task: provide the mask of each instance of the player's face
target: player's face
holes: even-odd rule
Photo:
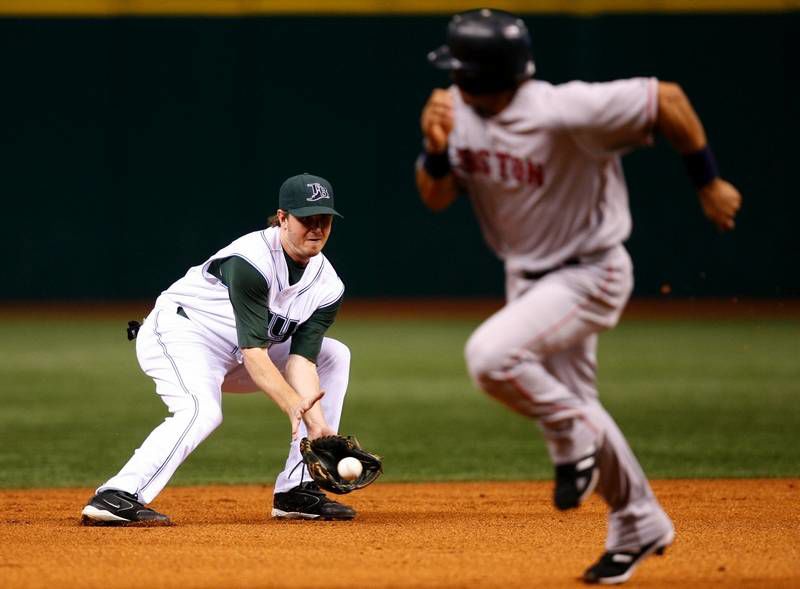
[[[465,104],[469,105],[480,117],[487,118],[496,115],[506,108],[510,103],[513,98],[515,91],[511,90],[489,94],[472,94],[459,87],[459,91]]]
[[[314,215],[306,217],[297,217],[279,210],[279,218],[281,225],[281,240],[285,250],[295,261],[305,263],[310,258],[320,253],[325,245],[331,232],[332,222],[332,215],[328,214]]]

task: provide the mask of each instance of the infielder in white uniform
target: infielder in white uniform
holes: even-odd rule
[[[350,352],[344,344],[323,336],[335,318],[345,287],[322,251],[330,234],[334,214],[334,192],[328,180],[304,173],[287,179],[279,190],[279,207],[268,228],[242,236],[188,272],[159,296],[153,309],[138,331],[136,350],[141,369],[156,382],[156,390],[171,414],[142,444],[119,473],[100,486],[82,513],[83,524],[170,524],[168,517],[144,506],[155,499],[184,460],[222,421],[222,392],[264,391],[288,416],[292,427],[292,442],[284,471],[279,474],[275,486],[272,516],[291,518],[353,519],[355,510],[327,498],[300,467],[299,438],[332,435],[337,431],[349,377]]]
[[[706,215],[721,229],[732,229],[741,198],[736,188],[719,177],[702,125],[679,85],[642,77],[605,83],[572,82],[558,86],[534,79],[529,34],[523,21],[508,13],[485,9],[455,15],[448,26],[447,44],[427,56],[435,66],[451,71],[453,87],[433,91],[420,117],[425,149],[417,162],[416,180],[423,202],[435,212],[447,208],[462,191],[469,196],[488,245],[505,262],[507,305],[488,319],[471,336],[465,348],[467,367],[477,386],[518,413],[538,421],[555,469],[554,503],[558,509],[576,508],[596,487],[611,509],[604,555],[583,574],[586,583],[623,583],[646,556],[663,551],[674,539],[673,524],[656,499],[641,468],[619,428],[599,402],[595,383],[597,334],[616,325],[633,287],[631,260],[622,244],[632,230],[627,191],[619,157],[627,151],[651,143],[653,131],[661,132],[683,156]]]

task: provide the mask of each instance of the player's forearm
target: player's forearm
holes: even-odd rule
[[[303,356],[292,354],[288,358],[285,371],[287,383],[303,398],[313,398],[320,391],[320,383],[315,364]],[[317,436],[332,433],[319,404],[315,404],[304,414],[303,419],[309,431],[309,437],[313,438]]]
[[[681,87],[677,84],[669,82],[659,82],[658,91],[658,112],[656,124],[656,130],[662,134],[679,153],[684,154],[694,153],[707,145],[706,133],[698,116]]]
[[[455,180],[452,173],[440,178],[434,178],[419,164],[416,171],[416,183],[421,199],[426,206],[433,211],[440,211],[451,205],[455,200],[458,194]]]
[[[659,82],[658,101],[658,114],[656,127],[682,155],[688,176],[701,198],[708,200],[709,188],[719,181],[719,172],[713,152],[708,144],[706,134],[698,116],[681,88],[678,84],[667,82]],[[727,206],[723,220],[715,211],[718,207],[712,205],[710,217],[723,228],[733,228],[732,217],[738,207]],[[706,214],[709,214],[709,209],[705,204]],[[720,192],[712,188],[711,192]],[[730,192],[726,189],[722,192]]]
[[[698,192],[703,210],[707,217],[722,230],[731,230],[735,227],[734,219],[741,205],[741,195],[735,187],[721,178],[714,155],[707,141],[706,133],[698,116],[680,86],[673,83],[659,82],[657,128],[682,155],[690,181]]]
[[[266,350],[259,348],[249,348],[242,350],[245,367],[254,383],[272,399],[279,407],[283,411],[289,414],[292,408],[297,405],[300,400],[300,396],[285,379],[269,358]]]
[[[454,128],[453,96],[449,90],[437,88],[432,93],[423,109],[420,121],[420,125],[423,137],[423,150],[416,162],[416,183],[423,203],[431,210],[438,211],[445,209],[456,199],[458,193],[456,183],[452,174],[448,146],[449,138]]]

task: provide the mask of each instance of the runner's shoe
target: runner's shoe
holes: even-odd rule
[[[599,470],[597,466],[597,456],[595,451],[575,462],[556,466],[555,472],[554,504],[560,510],[566,510],[579,507],[582,502],[593,492],[599,479]]]

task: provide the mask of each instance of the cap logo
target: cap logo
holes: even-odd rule
[[[315,182],[306,185],[312,189],[312,195],[306,199],[309,202],[313,202],[324,199],[329,199],[330,197],[326,187],[319,183]]]

